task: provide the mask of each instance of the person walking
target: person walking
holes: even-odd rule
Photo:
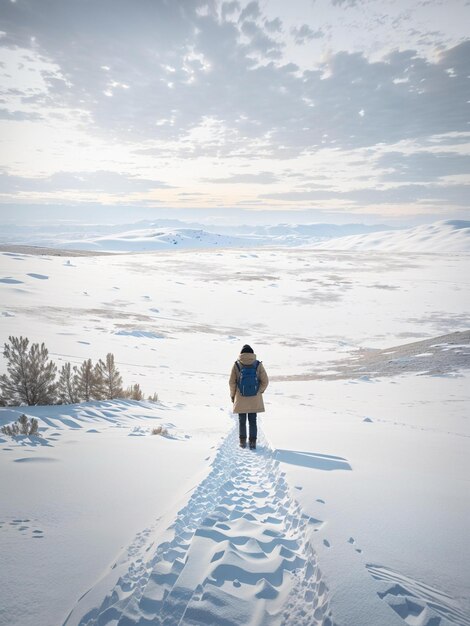
[[[258,361],[252,347],[246,344],[242,348],[241,352],[231,371],[229,382],[231,400],[233,404],[233,413],[239,413],[239,447],[246,448],[247,439],[246,420],[248,415],[249,429],[249,449],[256,449],[257,431],[257,413],[265,411],[262,395],[269,384],[268,376],[262,362]]]

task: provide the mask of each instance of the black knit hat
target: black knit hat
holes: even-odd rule
[[[247,344],[245,344],[242,349],[241,352],[241,354],[246,353],[254,353],[253,349]]]

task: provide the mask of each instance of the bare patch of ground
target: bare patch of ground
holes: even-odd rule
[[[418,325],[423,323],[428,324],[432,324],[434,327],[436,332],[446,333],[452,328],[460,328],[464,329],[470,326],[470,313],[456,313],[454,314],[443,311],[436,311],[424,316],[407,318],[410,322]]]
[[[457,372],[462,369],[470,369],[470,330],[465,330],[442,335],[428,339],[382,349],[361,349],[354,355],[349,358],[328,363],[328,368],[303,374],[271,377],[273,381],[293,381],[350,379],[392,376],[410,372],[417,372],[421,375],[439,376]]]

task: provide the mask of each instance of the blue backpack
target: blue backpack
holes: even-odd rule
[[[238,387],[239,391],[242,396],[256,396],[259,389],[259,382],[257,373],[257,369],[261,361],[255,360],[252,365],[241,365],[238,360],[235,363],[239,372],[238,383]]]

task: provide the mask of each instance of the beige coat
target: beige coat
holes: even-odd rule
[[[259,364],[257,372],[260,384],[257,396],[242,396],[239,391],[237,384],[239,373],[236,365],[234,362],[230,376],[229,384],[230,388],[230,397],[234,403],[233,408],[233,413],[257,413],[265,411],[263,399],[262,395],[269,384],[268,376],[262,363]],[[244,365],[251,365],[256,359],[256,355],[252,353],[243,353],[239,355],[238,360]]]

